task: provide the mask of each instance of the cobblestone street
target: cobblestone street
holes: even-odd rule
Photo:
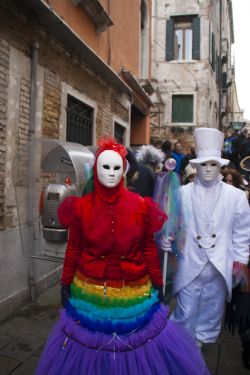
[[[30,304],[17,311],[15,315],[3,322],[0,329],[0,375],[33,375],[39,357],[48,335],[54,323],[57,319],[58,313],[60,306],[60,290],[59,285],[45,292],[36,303]],[[207,345],[204,349],[204,356],[207,364],[210,370],[213,375],[248,375],[250,371],[244,368],[241,360],[240,343],[238,336],[232,336],[227,332],[223,331],[220,345]]]

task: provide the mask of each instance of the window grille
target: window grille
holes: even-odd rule
[[[70,142],[76,142],[83,145],[92,145],[93,121],[93,108],[89,107],[89,106],[70,95],[68,95],[67,100],[67,121],[66,140]]]
[[[123,144],[124,144],[125,134],[125,128],[119,124],[117,123],[115,123],[114,130],[114,136],[118,143]]]

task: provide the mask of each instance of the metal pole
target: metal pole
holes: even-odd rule
[[[30,98],[30,105],[29,128],[29,133],[28,166],[28,225],[29,247],[28,251],[29,255],[28,274],[28,281],[31,301],[36,301],[35,290],[35,277],[34,260],[31,256],[34,245],[34,216],[33,212],[34,196],[34,170],[35,150],[31,143],[35,139],[36,119],[36,114],[37,92],[37,76],[38,54],[39,45],[38,42],[35,42],[32,47],[31,60],[31,75]]]

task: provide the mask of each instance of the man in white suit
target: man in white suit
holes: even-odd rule
[[[197,345],[201,347],[203,343],[215,343],[220,333],[225,301],[231,299],[232,283],[235,271],[243,276],[249,256],[250,232],[250,209],[244,192],[221,181],[220,167],[229,161],[221,158],[221,152],[224,137],[222,133],[216,129],[208,128],[197,128],[194,134],[196,145],[196,158],[190,161],[197,171],[197,176],[194,182],[181,187],[179,191],[183,213],[183,230],[185,234],[185,242],[180,250],[181,254],[179,258],[174,284],[174,291],[177,301],[176,307],[171,318],[186,327],[197,341]]]

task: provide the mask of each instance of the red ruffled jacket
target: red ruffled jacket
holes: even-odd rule
[[[150,198],[143,198],[138,195],[127,190],[123,189],[114,203],[106,203],[95,191],[81,198],[70,197],[65,200],[58,211],[61,224],[69,228],[69,236],[63,269],[62,284],[67,285],[71,283],[76,272],[78,270],[86,276],[99,279],[132,281],[140,278],[148,274],[153,284],[162,286],[162,277],[158,255],[153,233],[160,229],[166,219],[166,215],[160,210]]]

